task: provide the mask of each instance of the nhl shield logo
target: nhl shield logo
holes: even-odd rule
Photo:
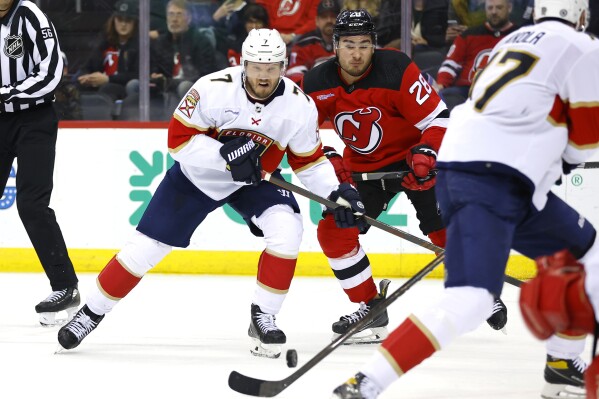
[[[6,56],[16,59],[24,55],[24,49],[22,37],[20,34],[15,36],[7,36],[5,39],[4,47],[3,51]]]

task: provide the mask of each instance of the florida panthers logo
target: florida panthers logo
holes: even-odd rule
[[[352,112],[344,112],[337,115],[334,120],[335,127],[344,143],[355,151],[361,154],[368,154],[374,151],[380,143],[384,132],[378,122],[381,118],[382,114],[378,108],[374,107],[366,107],[368,108],[359,109]]]
[[[281,17],[282,16],[290,16],[295,14],[298,10],[301,4],[301,0],[281,0],[279,6],[277,13],[277,16]]]

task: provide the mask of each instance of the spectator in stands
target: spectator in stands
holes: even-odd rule
[[[446,37],[446,41],[448,45],[452,44],[456,37],[463,33],[468,27],[472,27],[480,25],[484,23],[486,19],[485,3],[484,0],[453,0],[450,2],[449,15],[449,24]],[[532,24],[532,12],[534,4],[534,0],[511,0],[512,7],[511,20],[515,25],[520,26]]]
[[[240,65],[241,48],[243,43],[252,29],[256,29],[269,28],[269,18],[266,10],[262,5],[250,3],[243,8],[241,12],[241,24],[239,32],[235,32],[233,38],[230,39],[228,45],[227,57],[229,66],[235,66]]]
[[[450,12],[449,14],[448,24],[446,32],[446,45],[449,46],[454,42],[456,38],[462,34],[468,27],[465,25],[459,23],[457,19],[452,19],[457,17]],[[451,11],[451,6],[450,9]]]
[[[316,24],[316,29],[301,36],[297,39],[291,50],[289,65],[286,75],[298,84],[302,78],[304,73],[321,63],[334,56],[333,39],[333,28],[340,10],[338,3],[334,0],[322,0],[319,4],[317,9]]]
[[[139,64],[139,43],[137,34],[138,18],[138,2],[134,0],[118,0],[115,5],[115,10],[106,22],[104,31],[98,44],[91,55],[77,80],[82,87],[91,90],[95,90],[108,96],[113,100],[126,98],[126,85],[133,79],[138,78]]]
[[[157,39],[159,35],[165,33],[167,30],[166,19],[165,4],[165,0],[150,0],[150,37],[152,40]]]
[[[441,49],[445,50],[446,42],[446,35],[448,27],[448,10],[449,4],[448,0],[414,0],[413,5],[413,16],[412,43],[414,47],[413,51],[424,51],[433,50],[438,51]]]
[[[285,43],[289,45],[297,36],[308,32],[316,28],[315,21],[319,0],[255,0],[255,3],[262,5],[267,11],[272,29],[276,29],[280,34]]]
[[[242,10],[247,3],[242,0],[224,0],[218,9],[213,13],[212,18],[215,22],[220,23],[224,26],[223,20],[227,20],[236,12]]]
[[[486,9],[484,0],[451,0],[451,8],[459,24],[469,27],[474,27],[483,24],[486,20]],[[519,26],[531,22],[531,7],[530,0],[509,0],[512,7],[512,20],[514,24]]]
[[[464,102],[467,97],[470,86],[477,70],[486,64],[488,56],[497,42],[518,28],[510,20],[510,13],[512,9],[510,0],[486,0],[486,22],[479,26],[468,29],[455,40],[438,72],[437,83],[440,95],[449,109],[458,104]]]
[[[167,93],[172,93],[176,99],[181,99],[197,79],[216,70],[215,59],[215,48],[209,40],[195,28],[191,26],[191,15],[189,11],[188,4],[185,0],[172,0],[167,3],[166,9],[167,15],[167,32],[159,36],[151,45],[151,77],[154,82],[164,81]]]
[[[61,51],[61,55],[64,63],[62,74],[62,78],[55,91],[55,99],[54,106],[59,119],[62,120],[81,120],[82,116],[80,100],[80,94],[79,89],[76,84],[72,81],[68,71],[68,60],[65,53]]]
[[[191,24],[199,28],[208,28],[229,29],[230,22],[238,22],[236,21],[230,21],[230,17],[236,12],[242,9],[247,3],[246,1],[242,0],[188,0],[188,7],[191,18]]]

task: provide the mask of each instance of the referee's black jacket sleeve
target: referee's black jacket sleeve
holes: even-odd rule
[[[51,103],[54,98],[54,91],[62,78],[63,62],[57,36],[53,25],[42,11],[32,1],[18,0],[13,3],[12,9],[0,21],[0,62],[0,113],[20,111],[46,103]]]

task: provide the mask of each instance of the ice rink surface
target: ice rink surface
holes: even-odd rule
[[[33,307],[51,292],[44,274],[19,274],[1,273],[0,278],[0,398],[78,398],[82,399],[103,398],[205,398],[248,398],[229,389],[226,383],[231,370],[262,379],[280,380],[297,370],[286,367],[284,352],[292,347],[298,351],[299,367],[326,346],[331,337],[331,324],[340,316],[358,309],[346,299],[336,280],[332,278],[295,278],[277,321],[288,337],[281,358],[273,360],[253,357],[249,351],[250,341],[247,334],[255,278],[247,277],[148,274],[128,297],[124,299],[78,347],[55,355],[57,328],[42,328]],[[493,330],[485,324],[428,360],[393,384],[380,398],[447,399],[531,399],[540,397],[545,356],[544,344],[532,337],[524,327],[517,304],[518,288],[505,284],[503,298],[508,308],[507,335]],[[341,347],[276,397],[283,399],[329,398],[333,389],[357,371],[376,348],[371,345]],[[442,280],[429,279],[419,282],[390,307],[391,328],[395,327],[417,306],[421,306],[439,295],[442,288]],[[79,274],[83,299],[95,282],[96,274]],[[405,280],[395,279],[390,286],[390,292],[396,290]],[[585,356],[587,361],[591,345],[588,341]]]

